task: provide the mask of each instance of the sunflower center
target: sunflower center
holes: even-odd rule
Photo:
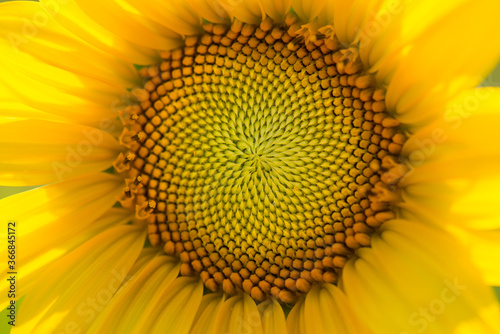
[[[140,103],[124,111],[126,126],[121,139],[130,151],[116,160],[115,168],[128,176],[121,203],[136,206],[138,219],[148,220],[150,241],[153,245],[162,244],[166,253],[181,257],[181,275],[200,275],[208,289],[233,294],[243,290],[259,302],[272,295],[285,303],[292,303],[316,283],[335,283],[345,263],[359,247],[370,247],[370,237],[383,222],[394,217],[392,206],[398,199],[395,184],[404,171],[396,161],[405,138],[398,129],[399,123],[385,113],[384,90],[376,87],[372,76],[365,73],[355,49],[341,49],[328,26],[318,31],[312,26],[302,26],[289,17],[284,25],[276,25],[267,18],[259,27],[236,22],[230,27],[206,24],[204,35],[186,38],[185,47],[162,53],[162,64],[140,70],[147,82],[143,89],[134,92]]]

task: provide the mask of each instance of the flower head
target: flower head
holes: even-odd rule
[[[494,209],[500,152],[496,146],[500,92],[492,88],[475,88],[500,59],[500,46],[487,32],[499,26],[494,14],[500,8],[496,1],[398,1],[260,1],[199,0],[143,1],[41,1],[3,3],[0,19],[6,37],[2,42],[2,112],[0,137],[4,158],[0,179],[4,185],[46,185],[2,200],[2,219],[19,223],[19,279],[17,297],[25,296],[14,332],[251,333],[444,333],[500,333],[498,304],[486,284],[497,284],[496,252],[485,249],[484,239],[497,249],[498,215]]]

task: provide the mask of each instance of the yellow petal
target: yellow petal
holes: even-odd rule
[[[220,4],[226,11],[230,16],[235,18],[243,22],[253,24],[260,24],[260,23],[264,17],[263,9],[259,0],[238,1],[228,0],[217,0]]]
[[[149,0],[126,0],[126,2],[130,4],[148,19],[161,25],[168,29],[181,35],[194,35],[201,32],[201,17],[186,1],[182,0],[157,1]]]
[[[159,50],[168,50],[182,45],[182,40],[178,34],[171,30],[149,19],[141,12],[137,10],[125,0],[108,1],[104,2],[93,0],[75,0],[75,3],[81,8],[84,13],[101,26],[120,37],[133,43],[146,47]]]
[[[292,7],[301,20],[305,23],[312,22],[321,12],[324,8],[328,1],[329,0],[308,1],[310,0],[292,0]]]
[[[154,257],[164,253],[162,251],[155,247],[145,247],[147,248],[143,248],[140,254],[136,260],[133,266],[130,270],[128,274],[128,280],[135,276],[147,266]]]
[[[218,1],[206,0],[188,0],[186,1],[199,16],[211,22],[216,23],[226,23],[230,21],[230,18],[228,14]]]
[[[466,247],[470,252],[473,262],[479,269],[486,283],[492,286],[500,286],[500,266],[498,265],[500,262],[500,230],[490,231],[474,231],[461,229],[457,234]]]
[[[278,0],[272,1],[260,0],[260,3],[265,13],[275,21],[278,22],[284,21],[285,16],[289,13],[291,6],[293,0]]]
[[[50,15],[40,3],[34,2],[9,2],[0,13],[0,33],[5,36],[9,36],[9,47],[17,52],[25,52],[49,64],[71,72],[97,79],[119,87],[131,88],[141,83],[139,77],[131,63],[126,63],[87,44],[69,32],[55,21],[50,19]],[[26,17],[40,17],[47,18],[47,23],[38,27],[33,25],[36,29],[34,36],[20,34],[27,26]],[[14,43],[18,37],[18,43]]]
[[[159,251],[153,249],[145,254],[140,261],[133,266],[137,269],[132,269],[127,277],[128,281],[120,289],[113,298],[97,316],[87,333],[124,333],[129,331],[142,321],[141,318],[145,317],[144,311],[153,303],[158,303],[158,294],[171,284],[178,275],[180,264],[176,259],[165,255],[155,256],[154,253]]]
[[[452,224],[455,222],[453,218],[450,218],[450,208],[453,202],[459,198],[461,191],[461,184],[455,184],[442,181],[438,182],[425,182],[407,185],[402,188],[402,202],[397,204],[401,211],[401,217],[411,220],[414,219],[418,221],[422,221],[437,226],[441,226],[444,224]]]
[[[398,205],[402,208],[437,226],[450,225],[460,226],[464,228],[476,230],[492,230],[500,228],[500,215],[497,209],[500,204],[500,199],[497,195],[500,184],[500,176],[493,176],[491,177],[483,177],[479,179],[459,180],[443,180],[439,182],[432,183],[422,182],[405,186],[402,193],[403,197],[403,202]]]
[[[125,87],[117,87],[96,79],[70,72],[43,62],[25,53],[15,51],[2,43],[0,43],[0,67],[3,71],[0,80],[3,86],[9,88],[9,93],[19,101],[31,107],[85,124],[98,124],[103,121],[111,121],[117,117],[118,106],[126,102],[120,97],[130,95]]]
[[[384,2],[385,0],[338,0],[333,2],[334,21],[335,32],[340,42],[348,45],[356,42],[360,38],[360,34],[363,30],[366,21],[373,18],[373,14],[376,13],[379,8]],[[365,43],[367,41],[361,41]]]
[[[57,181],[65,180],[77,176],[89,173],[99,172],[109,168],[122,148],[111,135],[98,129],[75,124],[60,123],[41,120],[24,120],[0,125],[0,148],[2,152],[2,159],[0,163],[0,183],[4,185],[18,186],[33,185],[41,185]]]
[[[43,220],[36,221],[37,225],[31,233],[24,233],[22,228],[18,234],[22,240],[18,241],[24,251],[18,254],[17,260],[19,264],[17,286],[18,286],[17,293],[19,298],[29,292],[31,288],[36,282],[42,273],[53,263],[57,261],[100,233],[110,228],[127,223],[133,215],[128,210],[113,208],[93,222],[90,222],[96,214],[81,215],[80,207],[74,206],[71,215],[62,216],[67,219],[78,220],[79,224],[76,226],[69,224],[65,220],[63,225],[59,219],[60,224],[56,225],[56,221],[47,222]],[[7,294],[9,286],[4,276],[0,284],[0,292]],[[33,224],[33,219],[28,219],[22,225]],[[45,231],[58,228],[58,233],[48,233]],[[2,264],[2,272],[7,274],[7,262],[4,269]],[[0,305],[2,309],[7,306],[8,300]],[[40,215],[34,215],[34,217],[40,217]],[[102,189],[107,190],[105,185]],[[29,203],[23,202],[25,206]],[[101,195],[106,196],[107,192]]]
[[[308,293],[305,300],[304,321],[307,325],[305,329],[305,334],[318,334],[322,333],[326,334],[332,332],[349,334],[364,333],[368,333],[352,311],[349,301],[340,289],[330,284],[325,284],[321,286],[314,286]]]
[[[47,120],[59,122],[63,122],[67,123],[69,120],[59,116],[41,111],[37,109],[28,106],[20,102],[14,97],[8,94],[8,89],[0,85],[0,124],[22,120],[35,119]]]
[[[79,329],[84,333],[96,315],[109,302],[129,271],[142,248],[146,232],[143,227],[126,225],[115,227],[107,230],[92,239],[49,267],[23,301],[22,309],[18,315],[18,324],[11,333],[41,333],[66,332],[68,328]]]
[[[283,310],[281,306],[276,299],[273,298],[272,300],[267,300],[259,304],[258,307],[261,315],[262,323],[263,334],[286,333],[287,330],[286,325],[285,316]]]
[[[2,51],[0,58],[4,67],[10,67],[14,71],[20,75],[27,76],[51,87],[66,91],[74,95],[85,97],[90,101],[101,103],[108,103],[108,105],[121,94],[126,93],[126,86],[112,85],[105,83],[100,79],[93,79],[88,76],[65,70],[57,62],[53,64],[48,64],[42,61],[38,58],[23,52],[17,53],[6,45],[0,44]],[[6,86],[16,87],[13,82],[16,78],[6,75],[3,79]],[[17,80],[22,82],[22,77]]]
[[[451,206],[451,213],[459,219],[459,223],[471,229],[500,229],[500,214],[499,210],[500,204],[500,198],[498,191],[500,188],[500,174],[494,177],[481,179],[476,182]]]
[[[396,118],[405,123],[417,123],[436,116],[434,111],[437,106],[442,106],[464,89],[476,87],[496,65],[500,57],[500,40],[488,32],[500,29],[500,22],[495,14],[500,8],[500,3],[496,1],[476,1],[459,8],[431,27],[432,33],[422,35],[415,40],[410,50],[397,60],[398,66],[390,81],[386,96],[387,109],[396,112]],[[465,41],[467,48],[463,47]]]
[[[500,121],[500,90],[496,88],[482,88],[465,92],[448,103],[444,118],[419,129],[411,135],[403,147],[403,155],[412,172],[403,181],[403,185],[423,182],[430,182],[456,178],[462,178],[474,180],[497,175],[500,165],[500,146],[496,144],[500,139],[498,128]]]
[[[343,280],[347,296],[351,302],[356,313],[374,333],[402,332],[455,333],[465,333],[473,328],[478,333],[492,333],[500,330],[498,321],[499,313],[498,304],[489,288],[485,286],[463,248],[448,234],[420,223],[398,220],[385,223],[381,228],[381,235],[372,236],[372,248],[359,250],[359,259],[350,260],[344,269]]]
[[[217,315],[215,328],[215,333],[241,333],[243,332],[251,334],[263,334],[261,315],[253,299],[248,294],[244,293],[230,298],[224,302]]]
[[[376,70],[382,66],[391,68],[393,70],[396,64],[391,65],[391,60],[418,37],[428,33],[432,33],[431,26],[440,20],[451,12],[465,3],[473,1],[474,0],[451,0],[441,1],[438,6],[435,1],[431,0],[409,1],[388,1],[379,1],[381,3],[377,10],[368,14],[367,18],[362,24],[359,30],[360,46],[360,54],[365,64],[372,66]]]
[[[144,47],[117,36],[106,29],[94,21],[87,15],[82,10],[73,0],[41,0],[41,3],[47,11],[53,13],[53,19],[86,42],[122,60],[135,64],[144,65],[148,65],[156,63],[160,58],[154,49]]]
[[[215,329],[215,324],[216,316],[224,300],[223,295],[216,293],[210,293],[205,295],[204,295],[201,302],[193,324],[190,330],[189,334],[216,334]]]
[[[306,333],[308,323],[306,323],[305,314],[305,299],[301,299],[294,305],[288,316],[286,320],[286,324],[288,332],[288,334],[302,334]]]
[[[203,291],[203,283],[198,278],[190,277],[178,277],[167,287],[160,285],[154,298],[149,300],[148,307],[144,309],[141,319],[135,325],[131,331],[139,333],[151,333],[155,334],[166,333],[171,333],[188,334],[192,325],[197,311],[201,302]]]
[[[318,23],[322,26],[330,25],[333,26],[335,20],[334,18],[335,6],[337,2],[336,0],[326,0],[326,2],[323,8],[319,14],[318,15]]]

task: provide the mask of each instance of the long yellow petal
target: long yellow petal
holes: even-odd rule
[[[69,122],[69,119],[45,112],[39,110],[35,108],[30,107],[20,102],[8,92],[8,88],[2,86],[5,85],[0,84],[0,124],[22,120],[35,119],[47,120],[59,122]]]
[[[260,3],[265,13],[275,21],[277,22],[284,21],[285,16],[289,13],[291,6],[293,0],[280,0],[272,1],[260,0]]]
[[[500,230],[488,231],[474,231],[462,229],[456,231],[459,238],[470,252],[472,260],[479,269],[486,283],[492,286],[500,286],[500,266],[498,265],[500,262]]]
[[[344,269],[343,280],[347,296],[351,302],[356,313],[374,333],[402,332],[455,333],[468,333],[467,330],[479,333],[495,333],[500,330],[498,321],[499,313],[498,304],[489,288],[485,286],[463,248],[448,234],[420,223],[398,220],[385,223],[381,228],[381,235],[375,235],[372,239],[372,249],[364,249],[358,253],[359,258],[349,261]]]
[[[398,66],[390,81],[386,97],[386,102],[388,110],[395,112],[395,117],[405,123],[412,124],[424,121],[436,116],[433,109],[443,105],[463,90],[475,87],[485,79],[487,75],[496,65],[500,58],[500,39],[493,36],[488,32],[500,29],[500,23],[495,14],[500,8],[500,3],[496,1],[482,1],[470,3],[457,9],[431,27],[432,33],[423,35],[416,39],[408,52],[397,60]],[[462,47],[465,40],[468,48]]]
[[[335,7],[337,3],[337,0],[326,0],[326,2],[322,10],[318,15],[318,22],[320,26],[324,26],[328,25],[332,26],[334,25],[335,17],[334,19],[335,13]]]
[[[190,330],[189,334],[216,334],[215,329],[215,324],[216,316],[222,304],[223,304],[224,298],[222,294],[214,293],[210,293],[205,295],[204,295],[201,302],[193,324]]]
[[[500,146],[496,144],[500,139],[498,128],[500,121],[500,89],[488,87],[489,88],[474,89],[461,94],[447,104],[444,115],[437,121],[419,129],[410,136],[403,147],[403,155],[412,172],[403,181],[403,185],[424,182],[433,182],[456,178],[465,178],[471,180],[476,180],[497,175],[500,164]]]
[[[126,2],[130,4],[142,14],[152,21],[157,23],[172,31],[182,35],[194,35],[201,32],[201,17],[186,1],[182,0],[156,1],[152,0],[126,0]]]
[[[94,21],[87,15],[82,10],[73,0],[41,0],[40,2],[48,12],[53,13],[52,18],[73,33],[90,44],[124,61],[141,65],[148,65],[156,63],[159,57],[155,50],[131,42],[112,33]]]
[[[171,257],[163,255],[154,257],[154,253],[148,252],[138,264],[134,265],[137,269],[132,269],[128,276],[128,281],[120,289],[97,317],[89,329],[88,333],[124,333],[128,332],[141,321],[144,316],[143,312],[150,304],[155,302],[155,297],[164,287],[168,287],[175,279],[178,275],[180,264],[177,260]]]
[[[215,333],[239,333],[243,332],[251,334],[263,334],[261,315],[253,299],[247,294],[240,294],[230,298],[224,302],[217,315],[215,329]]]
[[[325,284],[321,286],[314,286],[308,293],[305,300],[304,318],[304,322],[308,324],[305,329],[306,334],[324,333],[325,334],[333,332],[337,333],[354,334],[368,333],[353,311],[347,298],[343,292],[338,288],[330,284]]]
[[[27,76],[39,82],[60,90],[63,90],[73,95],[84,97],[90,101],[110,104],[113,100],[126,92],[127,86],[121,86],[119,87],[105,83],[101,80],[90,78],[88,76],[65,70],[57,64],[48,64],[35,57],[23,52],[16,53],[15,51],[10,51],[9,46],[1,45],[2,50],[1,59],[3,67],[9,67],[21,76],[17,81],[22,82],[23,76]],[[3,80],[6,85],[10,84],[16,79],[9,75],[5,75]],[[13,83],[10,87],[17,87]]]
[[[306,333],[307,324],[305,317],[305,299],[300,299],[293,307],[290,312],[286,320],[286,327],[287,325],[288,334],[301,334]]]
[[[17,52],[0,42],[0,68],[3,72],[0,81],[3,86],[7,87],[13,97],[30,107],[84,124],[98,124],[104,121],[110,122],[116,118],[119,107],[128,101],[123,98],[129,95],[125,87],[117,87],[87,76],[74,73],[46,63],[26,53]]]
[[[82,75],[94,78],[122,88],[124,87],[131,88],[141,83],[136,70],[131,63],[124,62],[96,48],[89,45],[69,32],[55,21],[50,19],[51,15],[39,2],[9,2],[8,5],[2,7],[0,14],[0,33],[8,38],[9,46],[19,52],[25,52],[54,66]],[[29,27],[25,18],[42,17],[47,18],[47,23],[38,27],[33,24],[37,33],[32,36],[21,33]]]
[[[89,222],[94,215],[79,216],[79,212],[76,206],[73,208],[77,211],[63,217],[77,219],[82,224],[76,229],[70,224],[65,223],[65,225],[38,221],[39,226],[30,233],[23,233],[22,228],[18,235],[22,238],[19,243],[24,251],[18,254],[19,267],[18,269],[17,292],[19,297],[29,293],[32,286],[34,285],[46,268],[100,233],[110,228],[127,223],[133,215],[128,210],[113,208],[90,224]],[[7,294],[9,287],[7,277],[3,277],[0,283],[0,292]],[[59,232],[51,238],[47,238],[53,234],[43,233],[52,227],[63,230],[66,226],[66,233]],[[7,274],[7,262],[2,267],[2,272]],[[8,300],[0,304],[2,309],[7,306]],[[33,220],[28,219],[26,223],[33,224]],[[39,240],[48,240],[48,242],[42,242]],[[28,240],[26,244],[22,241]],[[103,193],[103,196],[108,194]]]
[[[231,17],[234,17],[239,20],[246,23],[255,24],[260,24],[265,14],[259,0],[250,0],[242,2],[241,1],[223,0],[217,0],[219,3]]]
[[[474,0],[448,0],[439,2],[439,4],[432,0],[408,1],[410,0],[398,1],[385,0],[378,6],[378,10],[368,14],[368,16],[359,28],[360,50],[361,57],[367,66],[372,67],[376,70],[382,66],[391,68],[386,70],[387,73],[393,70],[396,64],[391,65],[391,60],[397,55],[401,53],[404,48],[412,44],[415,39],[428,33],[432,34],[431,26],[440,20],[451,12],[465,3],[473,1]]]
[[[461,221],[457,223],[472,229],[500,229],[500,213],[498,209],[500,206],[500,198],[498,191],[500,184],[500,174],[490,178],[485,178],[478,181],[471,187],[451,206],[451,213]]]
[[[258,308],[261,314],[263,334],[268,334],[281,333],[286,334],[287,330],[284,312],[281,306],[276,299],[273,298],[272,300],[267,300],[259,304]]]
[[[0,184],[14,186],[39,185],[65,180],[85,174],[99,172],[109,168],[121,149],[117,141],[109,134],[98,129],[75,124],[60,123],[41,120],[24,120],[0,125],[0,148],[2,152],[2,159],[0,163]]]
[[[191,277],[178,277],[167,287],[160,286],[156,293],[158,297],[150,300],[148,307],[144,309],[143,319],[135,325],[131,332],[160,334],[161,333],[171,333],[188,334],[193,322],[201,301],[203,293],[203,282],[197,278]]]
[[[497,194],[500,186],[500,176],[482,177],[478,179],[453,180],[444,180],[436,182],[422,182],[405,186],[402,190],[403,201],[398,206],[439,227],[448,225],[457,226],[472,230],[491,230],[500,229],[500,215],[497,208],[500,204],[500,199]]]
[[[230,19],[229,15],[224,8],[218,1],[208,0],[185,0],[199,16],[211,22],[216,23],[229,23]]]
[[[292,7],[301,20],[305,23],[311,22],[315,20],[327,4],[328,0],[308,1],[310,0],[292,0]]]
[[[75,0],[75,2],[82,10],[87,15],[97,23],[106,29],[120,37],[133,43],[157,50],[168,50],[179,46],[183,43],[180,35],[149,19],[142,12],[138,11],[125,0],[119,0],[102,2],[95,0]]]
[[[63,332],[70,328],[79,329],[84,333],[95,317],[112,298],[127,274],[142,249],[145,237],[145,231],[143,227],[126,225],[109,229],[92,239],[49,267],[23,301],[23,308],[18,315],[18,324],[11,333],[44,333]]]
[[[373,14],[376,13],[380,6],[382,6],[385,0],[338,0],[333,2],[334,21],[335,32],[340,42],[348,45],[356,42],[360,38],[360,35],[363,31],[363,27],[367,20],[372,19]],[[361,41],[365,43],[367,41]]]

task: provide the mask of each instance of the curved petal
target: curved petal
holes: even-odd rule
[[[81,215],[81,211],[75,209],[79,208],[74,205],[75,212],[68,216],[63,216],[75,220],[77,216],[81,226],[76,227],[69,224],[56,226],[56,224],[49,224],[44,221],[36,221],[40,225],[32,232],[26,235],[21,228],[19,235],[21,238],[20,243],[23,250],[18,256],[19,266],[18,271],[17,290],[18,296],[22,296],[30,292],[31,287],[36,283],[40,276],[48,267],[103,231],[116,226],[122,225],[128,222],[133,215],[127,210],[115,208],[111,209],[93,222],[89,223],[94,214]],[[55,227],[62,230],[66,228],[69,232],[54,234],[44,233],[47,229]],[[9,286],[5,276],[0,283],[0,291],[7,293]],[[1,309],[7,306],[8,300],[6,300],[0,305]],[[5,268],[2,272],[7,274],[8,271],[5,263]],[[27,220],[23,225],[27,223],[33,223],[33,220]],[[104,197],[108,193],[103,193]],[[24,240],[28,241],[25,245]]]
[[[148,307],[144,309],[143,316],[135,325],[131,331],[141,333],[172,333],[187,334],[194,321],[194,318],[201,302],[203,291],[203,285],[200,279],[190,277],[178,277],[168,287],[160,286],[155,295],[155,298],[149,300]]]
[[[155,50],[150,48],[144,47],[129,41],[112,33],[94,21],[87,15],[82,10],[73,0],[41,0],[40,2],[48,12],[53,13],[51,16],[56,21],[83,40],[92,45],[118,58],[130,63],[142,65],[149,65],[157,62],[159,57]]]
[[[179,272],[180,263],[172,257],[163,255],[157,256],[153,253],[148,253],[140,263],[135,265],[137,269],[132,269],[128,276],[129,280],[120,289],[93,322],[87,333],[123,333],[127,332],[137,324],[144,315],[141,311],[146,309],[150,303],[155,302],[155,295],[164,287],[168,287],[175,279]]]
[[[41,120],[23,120],[0,125],[0,147],[3,157],[0,163],[0,184],[14,186],[41,185],[57,181],[61,181],[85,174],[99,172],[109,168],[120,152],[121,148],[117,141],[109,134],[98,129],[76,124],[60,123]]]
[[[315,20],[327,4],[328,0],[308,1],[310,0],[292,0],[292,7],[301,20],[305,23],[311,22]]]
[[[215,329],[215,333],[239,333],[243,332],[251,334],[263,334],[261,315],[254,300],[247,294],[243,293],[230,298],[224,302],[217,315]]]
[[[218,312],[224,301],[224,298],[222,294],[214,293],[210,293],[205,295],[204,295],[201,302],[193,324],[190,330],[189,334],[216,334],[215,329],[215,324],[216,316]]]
[[[159,24],[170,30],[182,35],[195,35],[201,33],[201,17],[186,1],[182,0],[157,1],[151,0],[127,0],[125,1],[135,7],[140,13],[144,15],[150,20]]]
[[[48,265],[91,237],[93,233],[114,222],[119,223],[120,218],[105,216],[98,222],[93,222],[107,212],[116,201],[115,197],[119,194],[122,188],[121,180],[108,174],[92,174],[71,180],[42,187],[7,197],[0,201],[0,218],[5,222],[12,221],[23,225],[16,229],[18,240],[23,251],[17,255],[20,275],[18,296],[22,296],[31,286]],[[79,224],[67,224],[78,219]],[[5,288],[2,280],[1,289]]]
[[[284,21],[285,16],[289,13],[291,6],[293,0],[277,0],[273,1],[259,0],[264,12],[276,22],[280,22]]]
[[[500,266],[498,265],[500,262],[500,230],[488,231],[477,231],[465,230],[461,229],[457,234],[468,250],[470,251],[472,260],[477,267],[479,268],[486,283],[492,286],[500,286]]]
[[[473,229],[487,230],[500,229],[500,213],[498,209],[500,206],[500,196],[498,196],[498,192],[500,185],[500,175],[489,178],[485,178],[478,181],[453,203],[451,210],[451,214],[459,218],[458,224]]]
[[[30,107],[84,124],[97,124],[104,120],[114,120],[117,116],[118,106],[127,101],[122,98],[129,95],[126,88],[108,84],[100,80],[67,71],[56,65],[54,66],[23,52],[19,52],[0,42],[0,66],[2,73],[0,80],[4,86],[8,88],[10,95]]]
[[[415,124],[440,115],[434,112],[436,107],[444,107],[446,103],[463,90],[475,87],[483,81],[487,75],[496,65],[500,58],[500,39],[493,36],[488,32],[500,30],[500,23],[495,14],[500,8],[500,3],[496,1],[482,1],[469,3],[455,10],[431,27],[432,34],[424,34],[415,40],[410,50],[396,61],[398,66],[390,80],[386,96],[387,109],[394,112],[397,119],[404,123]],[[462,46],[463,41],[467,41],[467,49]],[[436,50],[447,50],[444,52],[436,52]]]
[[[467,180],[443,180],[440,182],[422,182],[405,186],[402,192],[403,202],[399,204],[400,207],[438,226],[452,225],[461,227],[472,230],[491,230],[500,229],[500,215],[498,211],[500,204],[500,199],[497,194],[500,186],[500,176],[494,176],[490,177],[483,177],[478,180],[471,178]]]
[[[107,304],[122,282],[142,249],[146,234],[144,227],[127,225],[116,227],[106,230],[55,263],[43,274],[23,301],[23,306],[18,315],[18,324],[11,333],[42,333],[63,332],[70,328],[77,328],[84,332],[89,326],[96,313],[101,311],[103,306]]]
[[[185,0],[199,16],[211,22],[216,23],[226,23],[230,21],[229,15],[226,11],[217,0]]]
[[[304,317],[304,322],[308,324],[305,329],[305,334],[328,333],[343,333],[347,334],[368,333],[368,332],[353,312],[347,298],[339,288],[330,284],[325,284],[321,286],[314,286],[308,293],[305,300]]]
[[[307,325],[305,319],[305,299],[301,299],[294,305],[289,314],[286,320],[286,324],[288,332],[288,334],[301,334],[306,333]]]
[[[448,103],[447,111],[443,118],[420,129],[411,135],[404,145],[402,153],[411,172],[403,181],[403,185],[425,182],[432,182],[450,179],[465,178],[471,180],[476,180],[497,175],[500,165],[500,148],[497,144],[500,139],[498,128],[500,121],[500,89],[488,87],[469,91],[462,94]]]
[[[333,2],[334,21],[335,32],[340,42],[348,45],[357,42],[363,31],[364,26],[367,20],[372,19],[372,17],[383,4],[386,0],[337,0]],[[361,42],[366,43],[366,40]]]
[[[499,331],[498,319],[499,315],[498,304],[489,288],[484,284],[464,250],[450,235],[437,229],[418,223],[399,220],[384,223],[380,230],[381,234],[372,236],[372,248],[359,250],[359,258],[349,261],[344,269],[343,280],[347,296],[351,302],[356,313],[374,333],[425,331],[429,333],[490,333]]]
[[[243,22],[253,24],[260,24],[260,23],[264,17],[263,9],[259,0],[238,1],[228,0],[217,0],[220,4],[226,11],[230,16],[235,18]]]
[[[108,1],[104,2],[95,0],[75,0],[75,2],[87,16],[106,29],[120,37],[133,43],[157,50],[168,50],[182,45],[182,40],[179,34],[145,17],[144,13],[137,10],[133,7],[125,0]]]
[[[468,2],[472,2],[474,0],[448,0],[437,3],[432,0],[409,1],[373,0],[380,3],[377,10],[367,14],[369,15],[359,28],[360,50],[360,54],[367,67],[373,67],[375,71],[382,66],[386,66],[394,69],[395,64],[391,65],[391,60],[396,57],[406,46],[411,45],[414,40],[428,32],[433,32],[430,29],[433,25],[455,9]]]
[[[35,108],[30,107],[20,102],[14,97],[7,93],[7,88],[0,86],[0,124],[18,121],[22,120],[37,119],[68,123],[70,120],[59,116],[41,111]]]
[[[324,6],[322,11],[318,14],[318,22],[321,26],[325,26],[329,25],[333,27],[335,19],[334,16],[335,10],[335,6],[337,2],[337,0],[326,0],[326,2]]]
[[[258,308],[260,312],[262,321],[263,334],[272,334],[279,333],[286,334],[287,330],[284,312],[281,306],[276,299],[273,298],[272,300],[267,300],[259,304]]]
[[[11,47],[18,52],[25,52],[49,64],[66,70],[70,72],[100,80],[120,88],[131,88],[141,83],[137,72],[131,63],[124,62],[84,42],[69,32],[55,21],[50,19],[51,15],[39,2],[10,2],[3,6],[0,15],[0,33],[8,38]],[[32,23],[36,32],[31,36],[22,33],[29,25],[27,18],[39,17],[47,19],[47,24],[37,26]]]

